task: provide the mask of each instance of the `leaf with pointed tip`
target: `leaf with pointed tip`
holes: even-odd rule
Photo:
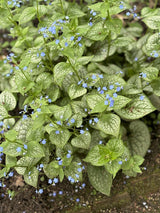
[[[89,132],[87,131],[85,131],[85,133],[78,136],[72,139],[71,142],[72,145],[79,148],[88,149],[90,145],[91,140],[91,136]]]
[[[71,99],[74,99],[83,95],[87,92],[87,89],[84,88],[75,84],[72,84],[69,88],[69,89],[68,93]]]
[[[66,144],[69,139],[71,135],[71,134],[67,129],[63,128],[62,127],[60,131],[59,129],[59,134],[55,134],[57,133],[54,131],[51,132],[49,137],[51,141],[51,143],[57,145],[55,146],[59,147],[63,148],[65,144]]]
[[[96,167],[91,165],[87,165],[87,171],[90,182],[95,189],[100,192],[104,194],[109,196],[110,195],[110,191],[112,184],[112,175],[108,172],[106,171],[104,167]]]
[[[120,120],[119,116],[118,116],[114,114],[103,114],[103,115],[99,120],[97,124],[94,126],[98,129],[107,134],[112,135],[117,137],[119,133],[120,127]]]
[[[0,95],[0,105],[3,105],[6,109],[8,111],[13,110],[16,106],[17,102],[16,104],[16,99],[13,94],[8,91],[3,91]]]
[[[122,119],[133,120],[143,117],[148,114],[152,112],[156,109],[151,103],[149,99],[144,95],[143,96],[143,100],[140,99],[140,96],[136,96],[136,97],[132,99],[132,101],[128,103],[126,107],[122,108],[123,109],[115,110],[115,111]]]
[[[127,145],[132,155],[139,155],[143,157],[144,157],[150,145],[150,133],[147,126],[146,127],[145,123],[139,120],[135,120],[137,121],[132,121],[129,126],[130,132],[131,132],[130,136],[129,136],[127,141]]]
[[[27,170],[25,172],[24,177],[24,181],[28,184],[36,188],[37,186],[38,180],[38,176],[39,172],[36,167],[31,168],[33,169]]]

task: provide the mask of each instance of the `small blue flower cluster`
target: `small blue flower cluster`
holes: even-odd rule
[[[24,2],[20,0],[10,0],[12,1],[8,1],[7,3],[9,6],[16,7],[20,7],[22,5],[20,4]]]
[[[132,13],[133,17],[134,18],[140,19],[140,15],[139,17],[138,15],[135,11],[137,10],[136,4],[135,6],[134,4],[133,9],[129,9],[129,10],[130,11],[126,12],[126,16],[130,16]]]

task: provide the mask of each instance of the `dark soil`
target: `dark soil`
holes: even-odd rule
[[[113,182],[110,198],[96,191],[89,183],[87,176],[84,177],[84,182],[86,186],[82,188],[82,183],[71,184],[67,179],[63,183],[58,183],[54,186],[48,184],[46,180],[39,182],[39,188],[43,188],[44,190],[42,194],[37,194],[35,191],[36,189],[30,186],[25,185],[21,176],[17,174],[10,178],[5,180],[4,183],[7,187],[0,187],[0,196],[4,193],[4,197],[0,197],[0,208],[0,213],[77,213],[97,213],[101,212],[110,213],[118,213],[155,212],[160,213],[160,190],[159,186],[160,178],[160,125],[157,129],[156,133],[152,133],[152,141],[151,146],[145,158],[145,161],[142,166],[143,173],[136,176],[136,178],[128,178],[120,172],[118,174]],[[11,201],[7,192],[8,190],[15,191],[15,195]],[[57,195],[54,198],[53,194],[55,191]],[[62,191],[63,195],[59,195],[59,191]],[[79,202],[75,201],[78,197]]]

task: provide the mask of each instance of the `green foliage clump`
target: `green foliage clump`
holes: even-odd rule
[[[9,171],[14,168],[19,174],[23,175],[25,182],[37,188],[39,173],[43,172],[49,179],[58,178],[62,182],[65,176],[72,183],[83,180],[83,172],[87,172],[91,183],[98,191],[109,196],[113,180],[120,169],[125,175],[134,176],[141,171],[140,167],[144,160],[145,155],[150,145],[150,135],[147,125],[139,119],[159,109],[160,83],[159,71],[160,57],[160,22],[159,9],[146,7],[141,10],[141,17],[136,12],[136,7],[132,8],[127,0],[123,1],[117,0],[91,3],[87,0],[83,5],[62,0],[48,1],[6,1],[2,0],[0,8],[0,27],[9,31],[12,38],[10,51],[4,60],[0,62],[0,148],[1,156],[5,157],[5,163],[1,165],[0,178],[6,177]],[[125,19],[125,23],[121,20],[121,16]]]

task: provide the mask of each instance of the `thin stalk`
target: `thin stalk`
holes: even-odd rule
[[[158,2],[158,0],[155,0],[154,9],[156,9]]]
[[[60,0],[60,1],[62,12],[65,16],[65,13],[62,0]]]
[[[68,60],[70,65],[71,65],[72,68],[75,72],[79,80],[80,80],[80,78],[77,71],[72,64],[69,58],[67,57]]]

